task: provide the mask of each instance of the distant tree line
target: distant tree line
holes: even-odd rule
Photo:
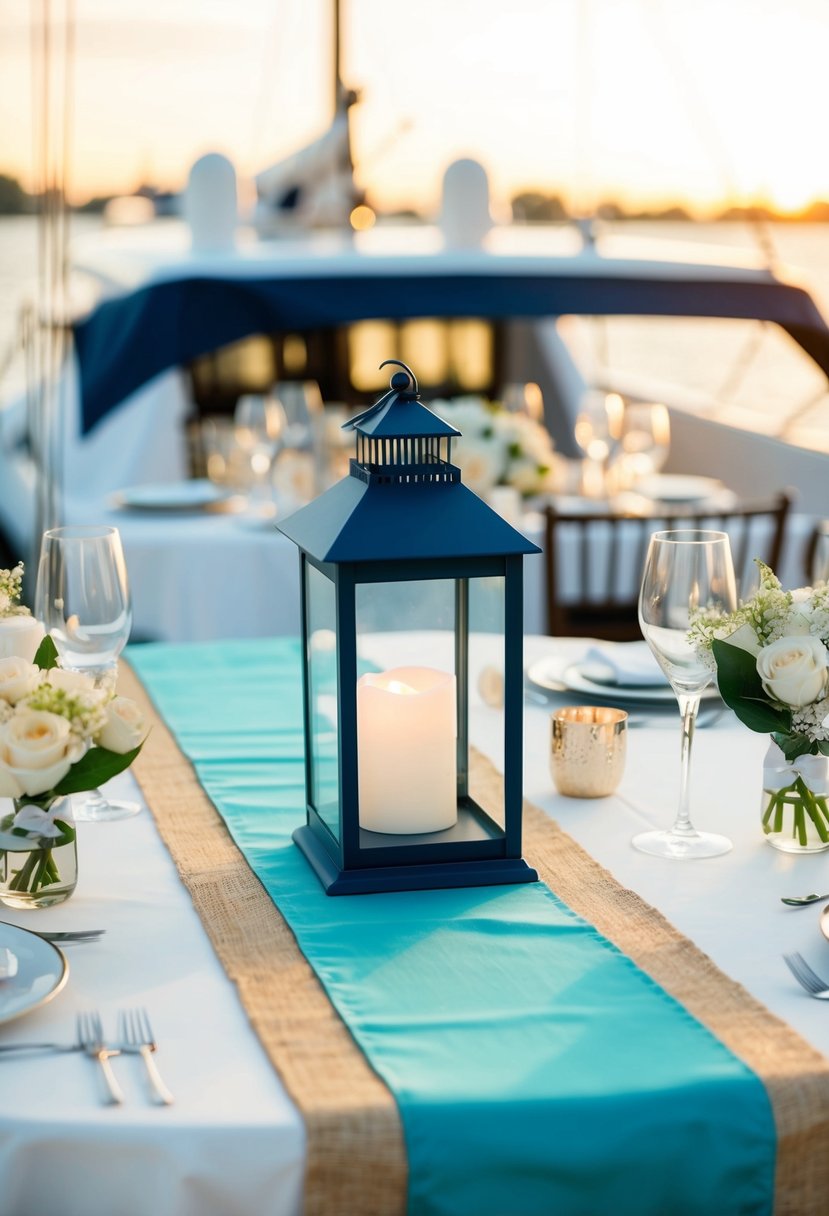
[[[517,223],[539,223],[564,222],[575,217],[560,195],[525,189],[511,198],[512,217]],[[764,206],[731,206],[707,218],[711,220],[747,222],[761,220],[793,222],[829,222],[829,201],[817,201],[795,213],[781,213]],[[680,203],[659,209],[629,209],[612,200],[604,200],[595,208],[595,217],[607,220],[690,221],[694,218]],[[37,196],[26,192],[15,177],[0,172],[0,215],[33,214],[37,209]],[[91,198],[72,209],[82,213],[101,213],[112,196],[103,195]],[[407,209],[393,214],[395,218],[413,220],[421,218],[416,211]],[[148,197],[156,195],[152,187],[142,186],[138,192]]]
[[[38,195],[25,191],[18,180],[12,176],[0,172],[0,215],[18,215],[33,214],[37,211]],[[111,196],[101,196],[88,200],[83,204],[72,209],[81,212],[102,212]]]
[[[730,206],[705,218],[709,221],[735,221],[748,222],[762,220],[781,222],[829,222],[829,201],[816,201],[795,213],[781,213],[763,205],[741,206]],[[563,222],[576,217],[559,195],[529,190],[515,194],[511,200],[513,220],[523,223],[540,223]],[[594,214],[597,218],[608,220],[691,221],[695,218],[679,203],[657,209],[630,209],[612,200],[604,200],[597,205]]]

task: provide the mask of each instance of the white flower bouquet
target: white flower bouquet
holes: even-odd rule
[[[11,812],[0,816],[0,886],[3,890],[33,897],[60,881],[53,851],[76,840],[69,795],[93,789],[126,769],[140,752],[148,731],[139,706],[128,698],[114,696],[111,689],[96,688],[92,677],[58,668],[54,642],[47,636],[39,647],[33,664],[18,656],[0,657],[0,796],[14,800]],[[14,869],[15,857],[21,863]]]
[[[432,402],[433,410],[462,433],[462,437],[453,443],[453,462],[461,469],[464,483],[476,493],[484,495],[496,485],[511,486],[525,497],[551,490],[555,455],[551,438],[544,426],[523,414],[509,412],[497,404],[476,395]]]
[[[689,634],[699,654],[715,667],[720,695],[742,722],[754,731],[771,734],[771,743],[764,767],[763,829],[770,838],[785,834],[786,812],[791,812],[791,836],[798,849],[810,847],[810,838],[816,838],[815,848],[829,847],[829,686],[829,583],[786,591],[770,568],[758,561],[760,583],[758,591],[732,614],[720,617],[701,610]]]

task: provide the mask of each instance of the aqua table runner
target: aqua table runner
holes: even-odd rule
[[[542,884],[328,898],[290,837],[305,816],[299,645],[291,639],[192,646],[152,645],[130,649],[130,661],[251,866],[290,925],[304,954],[359,1045],[398,1102],[409,1161],[409,1211],[415,1216],[731,1216],[770,1213],[773,1206],[775,1133],[770,1103],[760,1080],[679,1004]]]

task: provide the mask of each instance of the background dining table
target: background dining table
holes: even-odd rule
[[[296,634],[299,630],[299,571],[296,549],[258,509],[221,512],[191,510],[107,509],[77,508],[72,523],[109,524],[120,530],[132,587],[134,619],[133,636],[142,640],[197,641],[231,637],[264,637]],[[545,563],[542,554],[528,556],[524,563],[524,630],[527,635],[543,633],[546,627]],[[801,586],[805,580],[801,555],[814,523],[810,516],[790,516],[785,554],[779,573],[785,586]],[[559,564],[564,600],[577,597],[576,579],[578,536],[573,532],[562,537],[566,552]],[[527,510],[518,527],[541,549],[544,544],[544,520],[539,510]],[[635,598],[641,575],[634,561],[619,563],[620,593]],[[638,546],[639,532],[630,531],[631,559]],[[653,514],[654,530],[660,526],[658,513]],[[584,500],[585,513],[589,513],[591,502]]]
[[[29,914],[5,908],[1,916],[14,924],[38,930],[105,928],[99,942],[69,947],[70,981],[53,1001],[0,1028],[0,1045],[14,1041],[72,1040],[77,1012],[97,1008],[113,1036],[119,1009],[143,1006],[150,1012],[159,1045],[157,1061],[177,1101],[168,1108],[151,1104],[140,1059],[131,1056],[114,1061],[128,1098],[122,1107],[103,1106],[97,1067],[79,1053],[0,1055],[0,1214],[51,1212],[104,1216],[152,1213],[168,1216],[294,1216],[302,1210],[304,1143],[303,1121],[270,1065],[218,960],[147,809],[135,818],[108,824],[79,824],[80,884],[70,903]],[[768,846],[760,830],[761,771],[766,739],[740,726],[729,712],[707,714],[712,724],[697,734],[693,768],[693,817],[697,826],[727,833],[735,844],[728,856],[686,864],[649,857],[631,848],[630,839],[643,828],[668,826],[674,817],[679,779],[679,718],[672,708],[631,702],[627,768],[616,794],[592,801],[556,795],[549,774],[550,710],[573,695],[551,694],[529,683],[525,714],[525,795],[554,819],[625,886],[636,891],[729,974],[825,1055],[829,1053],[829,1023],[822,1003],[811,999],[793,982],[780,955],[796,949],[829,976],[829,942],[820,934],[819,909],[791,910],[779,897],[829,889],[829,855],[791,857]],[[489,755],[497,755],[499,714],[479,700],[471,708],[472,741]],[[535,637],[526,639],[526,664],[552,654],[563,663],[583,656],[586,642]],[[110,783],[113,794],[141,798],[136,781],[128,772]]]

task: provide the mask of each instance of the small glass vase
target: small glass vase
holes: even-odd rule
[[[816,853],[829,849],[829,757],[819,756],[802,757],[792,765],[785,758],[779,747],[772,740],[764,762],[764,776],[761,809],[761,823],[768,842],[778,850],[792,854]]]
[[[14,810],[0,819],[0,903],[9,907],[24,909],[46,907],[66,901],[75,889],[77,881],[77,859],[76,832],[72,815],[71,798],[67,796],[49,799],[23,798],[14,800]]]

